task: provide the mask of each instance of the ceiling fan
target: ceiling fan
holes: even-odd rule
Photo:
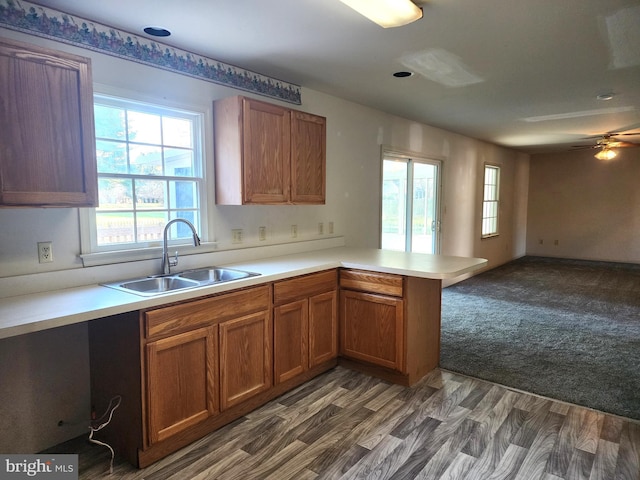
[[[581,149],[598,149],[598,151],[595,155],[595,157],[601,160],[610,160],[616,157],[618,148],[633,147],[640,147],[639,143],[630,142],[622,140],[616,137],[623,136],[640,136],[640,132],[621,133],[612,132],[590,137],[586,137],[586,139],[597,139],[595,145],[576,145],[572,148]]]

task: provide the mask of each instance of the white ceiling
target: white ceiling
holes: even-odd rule
[[[337,0],[111,0],[102,2],[82,0],[36,0],[37,3],[141,35],[144,26],[163,26],[173,34],[159,41],[231,64],[444,129],[530,153],[569,150],[571,145],[596,143],[583,137],[632,129],[640,133],[640,0],[429,0],[422,3],[424,18],[405,27],[382,29]],[[415,72],[410,78],[393,78],[392,73],[403,69]],[[596,95],[613,92],[613,99],[601,102]],[[623,138],[640,144],[640,135]]]

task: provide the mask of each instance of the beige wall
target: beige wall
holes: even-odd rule
[[[342,235],[349,246],[379,247],[380,163],[381,146],[386,145],[442,159],[444,174],[442,206],[442,254],[485,257],[493,267],[524,254],[528,173],[528,156],[394,116],[315,91],[303,89],[301,109],[327,116],[327,200],[324,206],[208,206],[209,231],[201,233],[204,239],[218,242],[220,250],[231,249],[231,228],[244,228],[246,243],[257,242],[258,226],[267,225],[269,242],[289,242],[290,224],[296,223],[301,238],[317,239],[317,223],[333,221],[336,235]],[[83,325],[0,341],[0,377],[9,388],[0,388],[0,405],[12,405],[1,411],[3,423],[0,435],[0,451],[26,453],[41,450],[61,440],[85,433],[88,429],[77,418],[88,418],[90,401],[86,369],[88,362],[87,327]],[[75,272],[95,283],[105,280],[102,267],[83,268],[78,256],[80,252],[78,211],[74,209],[0,209],[0,277],[15,285],[26,285],[41,273]],[[206,131],[211,132],[211,104],[213,100],[241,93],[229,88],[48,40],[0,28],[0,35],[92,57],[95,90],[153,101],[169,103],[202,111],[206,119]],[[485,162],[502,165],[501,236],[488,240],[480,240],[482,169]],[[54,264],[37,263],[37,241],[53,240]],[[212,185],[213,137],[207,133],[205,150],[209,171],[209,181]],[[159,267],[159,261],[140,262],[139,273],[154,273]],[[41,378],[49,378],[49,386],[43,390],[37,385]],[[69,427],[57,427],[59,419],[69,420]],[[68,412],[69,398],[73,399],[73,412]],[[33,397],[38,399],[37,413],[33,406]]]
[[[622,262],[640,263],[640,189],[638,185],[640,178],[640,148],[621,149],[618,158],[608,162],[595,159],[591,150],[582,150],[561,154],[533,155],[530,164],[530,176],[527,233],[527,253],[533,255]]]

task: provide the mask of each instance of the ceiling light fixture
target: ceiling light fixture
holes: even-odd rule
[[[614,95],[613,93],[605,93],[597,95],[596,99],[602,101],[607,101],[613,99]]]
[[[162,27],[153,26],[149,26],[144,28],[143,31],[149,35],[157,37],[167,37],[171,35],[170,31]]]
[[[422,18],[422,9],[417,6],[410,0],[339,0],[343,3],[347,5],[372,21],[385,28],[397,27],[406,25]]]
[[[595,158],[596,158],[600,160],[611,160],[617,156],[617,152],[609,147],[605,145],[600,151],[595,154]]]

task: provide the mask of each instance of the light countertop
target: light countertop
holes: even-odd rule
[[[80,287],[9,297],[0,299],[0,338],[9,337],[91,320],[108,316],[186,300],[328,269],[342,267],[442,280],[451,278],[480,269],[487,264],[487,259],[421,254],[372,249],[338,247],[333,248],[224,265],[228,267],[253,272],[261,275],[230,282],[178,291],[150,297],[145,297],[96,284]]]

